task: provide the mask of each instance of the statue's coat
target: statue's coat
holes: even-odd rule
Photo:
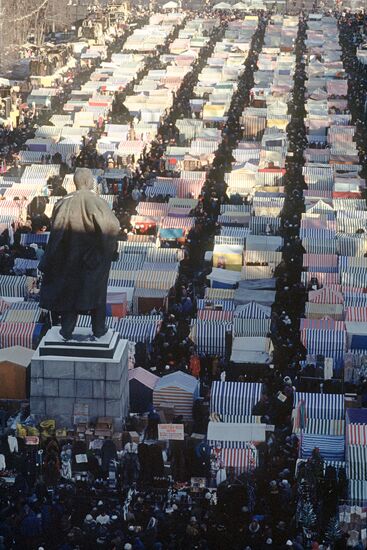
[[[69,311],[86,312],[99,306],[106,302],[108,277],[112,259],[117,247],[117,238],[119,231],[119,222],[109,207],[106,201],[96,195],[92,190],[82,189],[66,196],[55,205],[52,219],[51,232],[47,247],[39,267],[44,274],[40,294],[40,306],[45,309],[61,312]]]

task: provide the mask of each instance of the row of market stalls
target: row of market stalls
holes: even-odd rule
[[[288,112],[288,100],[292,90],[295,61],[293,46],[298,31],[298,18],[273,16],[266,29],[263,48],[258,59],[258,71],[254,73],[255,85],[251,93],[251,104],[242,113],[243,138],[233,152],[232,169],[225,175],[229,197],[240,197],[242,204],[222,205],[218,221],[221,225],[221,232],[215,239],[213,252],[206,254],[213,267],[209,279],[211,284],[203,300],[198,300],[198,314],[191,333],[199,351],[229,357],[230,363],[226,381],[214,382],[211,390],[210,405],[211,420],[208,427],[208,440],[220,460],[238,472],[254,469],[258,464],[257,444],[266,440],[267,427],[258,416],[252,416],[253,407],[261,398],[261,385],[258,381],[271,361],[272,345],[270,338],[271,308],[275,299],[275,270],[282,258],[283,239],[277,234],[280,224],[280,215],[284,201],[283,177],[288,144],[286,127],[290,119]],[[239,375],[244,375],[249,382],[237,382]]]
[[[308,145],[304,153],[305,162],[303,172],[307,188],[304,192],[306,211],[302,216],[300,235],[304,247],[302,279],[309,291],[305,311],[305,318],[301,320],[301,339],[308,352],[307,363],[322,365],[321,380],[344,377],[344,383],[357,382],[364,366],[367,341],[366,323],[367,307],[365,288],[367,260],[365,181],[358,175],[361,169],[355,138],[355,130],[348,107],[348,82],[341,58],[336,19],[332,17],[311,16],[308,22],[307,41],[306,121]],[[346,466],[349,483],[349,495],[351,502],[362,503],[367,500],[366,457],[360,446],[366,427],[366,419],[361,409],[349,409],[350,404],[343,394],[306,394],[296,398],[295,409],[303,401],[307,420],[301,435],[300,457],[304,459],[309,457],[314,447],[318,447],[326,460]]]
[[[252,92],[252,105],[243,112],[242,119],[244,138],[233,152],[234,161],[230,172],[226,174],[227,193],[248,199],[249,204],[235,205],[223,205],[218,220],[221,225],[221,234],[215,238],[213,253],[208,255],[214,265],[209,277],[212,287],[207,289],[205,300],[199,301],[198,306],[199,311],[195,336],[199,350],[208,351],[208,338],[204,332],[211,333],[211,340],[217,348],[210,351],[221,355],[225,332],[231,332],[230,359],[235,366],[240,366],[241,371],[256,380],[261,372],[261,368],[271,362],[272,343],[268,337],[270,330],[271,307],[275,298],[275,283],[274,272],[282,258],[283,239],[277,235],[284,198],[282,183],[287,146],[286,125],[289,119],[287,101],[293,83],[294,57],[292,53],[292,44],[297,31],[298,19],[275,16],[266,31],[263,49],[259,56],[258,63],[259,70],[255,74],[256,87]],[[267,110],[275,109],[274,104],[278,104],[276,118],[267,117]],[[200,325],[211,326],[211,330],[202,330]],[[255,100],[255,93],[261,95],[262,101]]]

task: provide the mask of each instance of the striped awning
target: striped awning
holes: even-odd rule
[[[249,303],[236,307],[235,313],[235,317],[238,317],[244,319],[270,319],[271,315],[271,308],[267,306],[262,305],[255,302],[249,302]]]
[[[310,282],[312,278],[317,278],[319,282],[323,285],[338,284],[339,282],[339,273],[326,273],[311,271],[301,272],[301,278],[302,282],[306,285]]]
[[[254,405],[259,401],[261,394],[261,383],[225,382],[214,381],[211,389],[210,400],[210,412],[215,412],[221,415],[230,415],[234,414],[243,415],[251,415]]]
[[[264,337],[268,335],[270,331],[271,319],[246,319],[237,317],[233,319],[233,336],[243,336]]]
[[[153,391],[153,404],[155,408],[164,405],[173,407],[176,415],[182,415],[185,420],[191,420],[194,401],[198,394],[199,383],[193,377],[177,371],[176,373],[170,374],[159,379]],[[183,378],[182,375],[186,376],[187,379]]]
[[[323,435],[344,436],[345,430],[345,420],[333,420],[313,418],[308,418],[306,425],[304,429],[304,433]]]
[[[300,319],[300,330],[306,329],[327,330],[343,331],[346,329],[344,321],[337,321],[333,319],[329,318],[322,319]]]
[[[321,394],[317,393],[295,392],[294,397],[294,408],[296,408],[300,400],[304,400],[305,404],[307,418],[329,419],[327,420],[335,419],[340,420],[344,419],[344,395],[336,394]]]
[[[152,343],[161,325],[161,321],[144,321],[138,318],[132,317],[126,317],[118,320],[115,326],[115,330],[120,333],[121,337],[135,343],[141,342],[146,343]]]
[[[14,262],[13,270],[16,275],[22,275],[26,274],[27,271],[31,271],[36,270],[39,264],[39,260],[35,260],[20,258],[16,258]]]
[[[266,229],[267,225],[271,226],[274,232],[276,232],[279,230],[281,223],[281,218],[269,216],[252,216],[250,220],[250,225],[251,233],[256,235],[260,235],[265,234]]]
[[[42,312],[39,307],[38,303],[32,302],[11,303],[3,314],[1,318],[1,322],[16,323],[37,323],[39,320]]]
[[[169,207],[168,203],[162,203],[150,202],[141,202],[137,205],[136,209],[139,215],[151,217],[156,217],[158,218],[166,216],[168,213]]]
[[[328,286],[314,291],[310,291],[308,294],[308,301],[313,303],[328,304],[343,304],[344,300],[342,293],[334,290]]]
[[[92,327],[91,320],[91,316],[89,315],[80,315],[78,316],[77,325],[75,325],[79,327],[90,328]],[[117,323],[119,318],[111,316],[107,316],[105,321],[106,325],[108,328],[115,329],[116,323]]]
[[[22,233],[20,237],[20,244],[24,246],[28,246],[33,243],[37,244],[38,245],[46,245],[48,241],[50,233],[48,232],[43,232],[41,233]]]
[[[46,164],[48,165],[40,164],[33,164],[26,167],[21,178],[21,183],[38,184],[42,183],[42,180],[46,182],[50,178],[48,177],[59,175],[60,169],[60,165],[54,164]]]
[[[318,448],[322,457],[327,460],[344,461],[345,453],[345,445],[344,436],[339,436],[323,434],[319,434],[303,433],[301,439],[300,454],[300,458],[310,458],[314,449]]]
[[[225,356],[226,344],[226,332],[232,331],[232,324],[227,321],[209,321],[198,319],[194,319],[192,322],[190,336],[197,348],[198,352],[211,355],[217,355],[221,357]]]
[[[25,276],[20,276],[0,275],[0,292],[1,296],[6,297],[25,297],[29,291],[30,278]]]
[[[174,285],[177,278],[177,272],[174,268],[172,271],[153,271],[147,272],[143,271],[139,271],[136,281],[136,288],[142,288],[153,289],[168,290]]]
[[[347,441],[348,445],[362,445],[367,446],[367,424],[352,423],[347,425]]]
[[[237,474],[248,471],[256,469],[258,465],[258,452],[254,446],[251,446],[251,448],[242,449],[234,448],[230,448],[226,447],[221,449],[220,458],[222,462],[226,469],[230,468],[234,470]]]
[[[367,302],[365,307],[346,307],[344,308],[345,314],[345,320],[351,322],[359,322],[366,323],[367,321]]]
[[[0,347],[4,348],[16,346],[22,346],[31,349],[36,349],[43,326],[42,324],[31,322],[0,322]]]
[[[350,445],[347,447],[348,467],[348,476],[350,479],[363,480],[367,480],[367,447],[360,445]]]
[[[325,229],[322,230],[313,228],[306,228],[301,226],[300,231],[300,238],[303,239],[305,238],[309,239],[313,239],[317,241],[324,241],[334,239],[336,235],[335,234],[335,230]]]
[[[199,309],[197,312],[197,319],[204,321],[220,321],[232,322],[233,316],[233,311],[218,310],[210,309]]]
[[[345,331],[324,330],[314,329],[303,329],[300,334],[302,343],[306,347],[308,354],[323,355],[326,357],[332,357],[334,360],[339,361],[343,358],[344,353],[347,348],[347,340]]]
[[[365,507],[367,500],[367,480],[360,480],[350,479],[348,482],[348,487],[349,499],[355,502],[355,504],[364,505]]]
[[[225,301],[231,300],[233,301],[235,293],[235,290],[231,289],[224,289],[207,287],[205,290],[205,299],[212,300],[227,300]]]
[[[367,251],[367,234],[358,234],[356,235],[337,233],[337,249],[338,253],[342,256],[363,256]]]
[[[303,256],[303,267],[307,267],[309,271],[332,272],[337,272],[338,268],[338,257],[335,255],[322,254],[324,255],[306,253]]]

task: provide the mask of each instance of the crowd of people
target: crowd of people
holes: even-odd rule
[[[157,444],[151,446],[128,440],[120,451],[110,445],[93,453],[66,440],[58,441],[52,436],[45,438],[42,453],[27,451],[18,441],[15,448],[13,433],[3,432],[0,454],[9,468],[17,471],[14,486],[2,485],[0,491],[0,548],[61,550],[108,549],[123,550],[226,549],[239,550],[345,548],[351,545],[347,535],[330,531],[329,526],[336,514],[338,502],[346,497],[347,483],[345,472],[331,468],[324,471],[322,457],[315,451],[311,459],[296,471],[299,441],[292,431],[293,396],[306,350],[300,340],[299,321],[303,314],[308,289],[301,281],[303,246],[298,234],[304,205],[303,151],[307,143],[305,124],[305,45],[307,18],[301,14],[295,47],[296,63],[290,122],[287,129],[291,155],[286,158],[285,197],[280,233],[284,240],[282,260],[276,270],[276,298],[272,309],[271,336],[274,347],[272,361],[261,380],[263,394],[251,413],[275,429],[259,447],[259,466],[254,472],[235,476],[219,467],[213,471],[209,447],[204,443],[173,442],[165,458]],[[231,103],[227,122],[222,128],[222,141],[206,179],[198,204],[192,212],[196,222],[188,235],[176,285],[170,290],[167,311],[162,312],[162,325],[149,353],[136,351],[136,363],[159,375],[180,370],[188,372],[200,380],[202,399],[194,404],[192,433],[205,434],[209,417],[207,404],[213,380],[225,380],[229,369],[228,357],[198,356],[189,335],[191,318],[196,315],[196,299],[203,296],[209,271],[203,256],[212,245],[219,228],[217,220],[221,204],[229,202],[223,175],[231,167],[233,150],[243,134],[239,119],[244,107],[250,104],[257,59],[262,47],[269,14],[261,12],[244,69]],[[138,202],[146,199],[145,191],[151,177],[166,174],[161,158],[168,143],[175,144],[178,133],[175,124],[180,116],[190,116],[190,100],[198,76],[218,40],[223,36],[229,16],[222,16],[221,24],[213,30],[208,44],[174,99],[174,104],[151,147],[138,162],[135,171],[108,190],[115,195],[114,207],[121,226],[121,241],[131,230],[130,218]],[[364,109],[367,75],[355,59],[356,47],[362,38],[366,20],[354,15],[338,16],[344,64],[349,77],[349,105],[356,125],[361,162],[366,176],[367,146],[364,122]],[[0,237],[0,273],[12,273],[15,257],[37,258],[37,249],[20,245],[20,233],[48,230],[50,221],[44,213],[46,201],[37,201],[30,210],[28,223],[16,229],[13,241],[7,230]],[[9,155],[31,135],[37,118],[30,114],[16,131],[4,130],[2,136],[3,151]],[[95,145],[102,128],[86,142],[80,156],[74,160],[72,167],[63,166],[64,174],[76,166],[105,167],[107,160],[97,155]],[[88,452],[87,479],[63,473],[63,465],[71,462],[76,473],[79,469],[75,457]],[[120,107],[128,90],[116,97],[110,122],[121,123],[127,120]],[[148,438],[156,438],[157,414],[151,409],[146,430]],[[207,478],[206,488],[195,492],[190,485],[191,477]],[[160,67],[158,53],[147,61],[144,71]],[[310,522],[310,502],[318,505],[318,519]],[[171,464],[170,480],[166,477],[163,457]],[[86,77],[86,73],[73,75],[74,84]],[[54,183],[55,195],[60,189],[60,181]],[[319,281],[311,283],[319,289]]]

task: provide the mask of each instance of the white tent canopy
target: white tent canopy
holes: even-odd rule
[[[167,2],[167,3],[163,5],[163,9],[176,9],[178,7],[178,3],[172,0],[171,0]]]
[[[242,442],[265,441],[266,437],[266,424],[243,424],[233,423],[209,422],[208,427],[207,437],[209,440],[222,441],[235,441]]]
[[[216,10],[228,10],[232,9],[232,7],[229,3],[223,2],[221,2],[213,6],[213,9]]]

